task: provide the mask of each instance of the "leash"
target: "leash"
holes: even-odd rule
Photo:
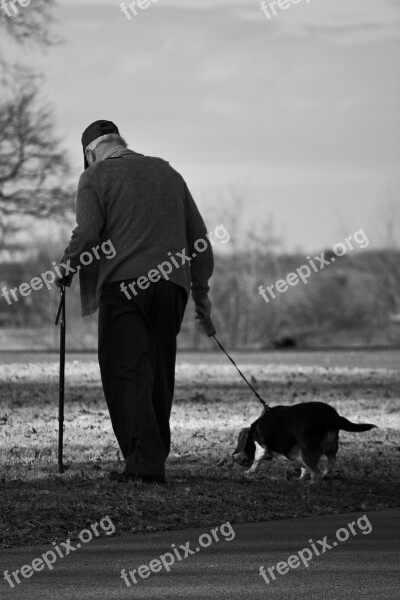
[[[252,391],[260,403],[263,405],[264,409],[268,409],[269,407],[267,404],[258,393],[244,375],[238,367],[235,362],[232,358],[224,348],[220,341],[217,338],[215,334],[212,336],[220,348],[223,352],[228,358],[234,366],[242,378],[248,386]]]

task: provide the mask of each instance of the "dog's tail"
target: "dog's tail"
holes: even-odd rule
[[[350,432],[365,432],[377,427],[376,425],[372,424],[359,424],[353,423],[344,417],[340,416],[339,419],[339,428],[342,430]]]

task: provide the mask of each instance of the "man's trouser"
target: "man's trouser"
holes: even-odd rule
[[[103,388],[113,428],[126,463],[125,472],[133,475],[164,477],[165,462],[170,450],[170,428],[169,423],[174,391],[176,350],[176,339],[180,329],[187,302],[187,294],[185,289],[169,281],[162,280],[143,290],[136,287],[137,296],[127,287],[131,300],[121,291],[120,282],[103,285],[99,309],[99,341],[98,354]],[[126,287],[134,280],[126,280]]]

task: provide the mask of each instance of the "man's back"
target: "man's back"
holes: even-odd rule
[[[89,298],[90,292],[88,288],[93,286],[89,279],[90,274],[97,277],[96,298],[100,295],[102,286],[107,283],[145,276],[165,261],[172,265],[166,278],[179,285],[189,292],[191,276],[196,270],[193,292],[198,284],[202,287],[211,275],[213,267],[213,260],[211,247],[194,261],[177,259],[176,255],[184,250],[187,256],[193,258],[193,245],[196,240],[203,239],[207,241],[205,225],[182,176],[165,161],[159,158],[147,157],[129,150],[124,150],[117,155],[96,163],[83,173],[79,183],[77,201],[77,215],[78,227],[94,226],[93,243],[95,242],[95,228],[101,229],[99,243],[110,239],[115,249],[115,256],[110,260],[105,255],[82,276],[83,297],[83,314],[93,311],[98,301]]]
[[[94,186],[105,206],[106,214],[106,226],[103,234],[106,239],[111,238],[118,254],[118,250],[124,254],[127,248],[140,266],[156,266],[160,260],[165,260],[168,252],[178,251],[187,245],[186,236],[187,202],[185,184],[181,176],[162,159],[143,156],[128,151],[120,157],[110,158],[95,165],[88,171]]]

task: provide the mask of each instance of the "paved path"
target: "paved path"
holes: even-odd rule
[[[325,600],[362,599],[397,600],[400,596],[399,569],[400,541],[400,509],[367,513],[368,521],[362,520],[359,527],[356,521],[365,513],[294,519],[245,525],[233,525],[235,538],[227,541],[232,535],[228,525],[222,539],[174,564],[168,573],[164,569],[127,587],[120,575],[121,569],[133,571],[171,550],[173,542],[177,548],[190,541],[190,549],[197,549],[201,534],[210,533],[211,529],[176,531],[153,534],[96,539],[55,563],[53,571],[35,572],[12,589],[2,578],[4,569],[12,570],[19,569],[52,548],[47,546],[2,551],[0,565],[0,599],[5,600],[123,600],[132,598],[147,599],[223,600],[234,599],[252,600],[269,598],[287,600],[303,597],[308,600]],[[321,551],[323,546],[316,541],[326,537],[329,544],[336,540],[336,531],[345,527],[350,537],[319,556],[313,556],[308,567],[301,564],[295,569],[280,565],[281,570],[289,569],[286,574],[280,575],[273,570],[275,581],[268,574],[268,569],[305,548],[310,548],[310,538]],[[272,582],[267,584],[258,572],[262,564]],[[352,522],[357,535],[353,536],[347,524]],[[368,532],[368,522],[372,527],[371,533],[362,533],[361,528]],[[344,529],[338,535],[343,538],[347,535]],[[207,538],[202,538],[203,545],[207,543]],[[294,565],[301,561],[292,559]]]

